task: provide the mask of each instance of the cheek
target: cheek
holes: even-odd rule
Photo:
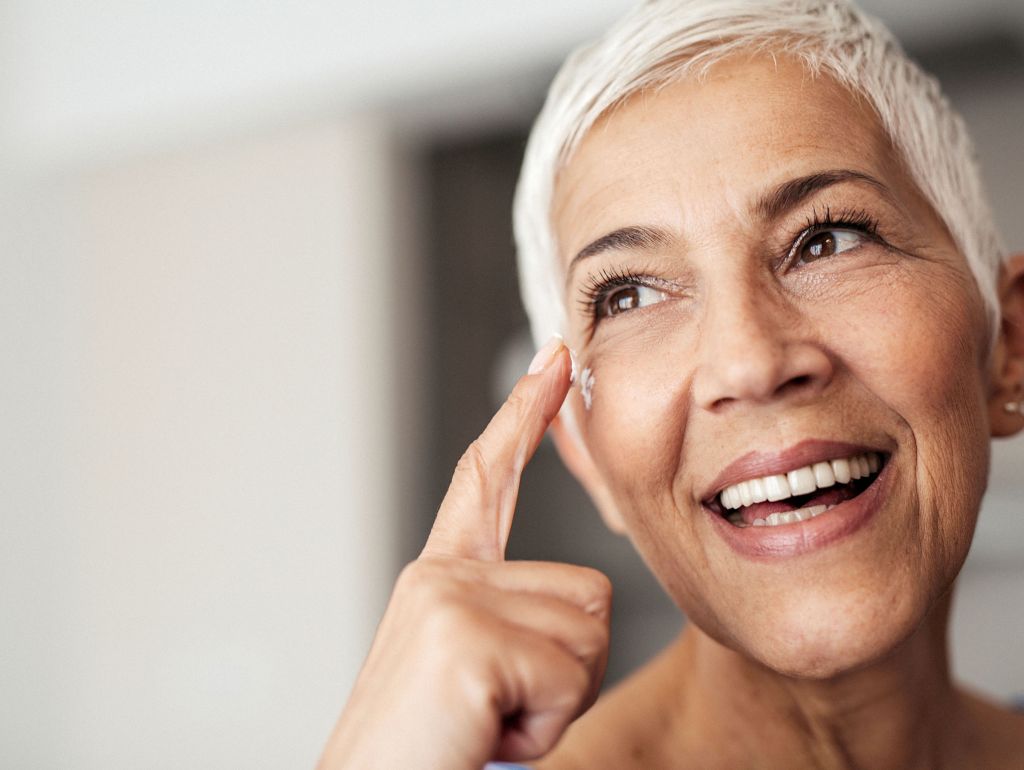
[[[906,520],[913,541],[921,543],[921,552],[957,568],[966,555],[988,473],[989,442],[983,361],[987,350],[986,322],[980,298],[964,287],[970,279],[950,270],[929,269],[924,275],[903,270],[889,281],[880,282],[873,293],[855,300],[843,319],[856,322],[844,333],[833,327],[830,336],[855,381],[870,392],[869,398],[896,417],[903,454],[913,470],[913,499],[906,503],[919,514]]]
[[[613,352],[597,349],[581,360],[581,366],[591,371],[589,383],[581,374],[581,407],[577,413],[584,436],[593,458],[625,512],[633,508],[635,504],[670,495],[679,464],[679,454],[687,418],[686,392],[688,377],[682,365],[674,366],[665,356],[665,351],[678,349],[672,343],[655,348],[659,354],[647,354],[637,349],[625,350],[618,345]],[[590,408],[585,407],[587,390],[591,396]]]
[[[964,454],[987,442],[983,363],[986,342],[984,316],[979,298],[965,289],[957,274],[931,272],[928,282],[917,276],[905,275],[881,288],[868,307],[852,317],[861,319],[855,330],[857,352],[847,355],[854,373],[897,413],[918,437],[928,438],[934,449],[954,450],[953,443],[968,441],[955,447],[957,454]]]
[[[699,612],[704,605],[701,576],[712,574],[700,544],[697,518],[684,508],[679,485],[684,440],[689,416],[688,394],[691,375],[686,362],[672,352],[693,350],[685,330],[661,336],[659,345],[649,339],[627,351],[617,344],[614,351],[594,351],[587,361],[595,377],[592,406],[588,411],[581,404],[577,414],[587,447],[624,521],[629,538],[662,587],[682,607]]]

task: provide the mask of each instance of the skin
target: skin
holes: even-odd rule
[[[1024,748],[1024,719],[956,688],[950,680],[945,639],[953,581],[967,553],[986,481],[990,437],[1016,435],[1024,419],[1001,408],[1024,393],[1024,256],[1009,260],[999,281],[1004,322],[992,351],[981,298],[952,238],[900,165],[871,112],[827,79],[814,79],[787,60],[726,60],[702,83],[687,81],[630,99],[595,126],[558,179],[553,216],[564,263],[593,240],[623,226],[658,227],[670,236],[653,249],[619,248],[579,260],[566,282],[572,343],[596,378],[591,410],[571,387],[569,354],[558,340],[547,347],[458,465],[423,553],[399,578],[368,657],[320,762],[321,769],[410,767],[479,770],[487,760],[535,760],[537,768],[867,768],[1018,767]],[[661,583],[691,620],[681,637],[653,661],[595,703],[607,658],[610,584],[595,570],[560,564],[503,561],[522,471],[549,425],[564,461],[590,493],[611,527],[628,535]],[[888,482],[863,527],[783,558],[750,558],[728,547],[705,504],[723,467],[752,450],[781,451],[807,439],[842,440],[884,452]],[[814,212],[864,212],[877,222],[877,235],[847,238],[843,252],[795,262],[786,259]],[[642,294],[645,303],[592,325],[580,302],[581,290],[605,270],[656,276],[659,290]],[[775,185],[808,173],[851,169],[876,181],[833,184],[777,217],[760,216],[754,202]],[[567,396],[580,437],[556,417]]]

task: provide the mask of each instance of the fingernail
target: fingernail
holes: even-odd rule
[[[528,370],[528,374],[532,375],[537,374],[543,371],[556,353],[563,346],[563,340],[561,336],[556,334],[536,353],[529,366]]]

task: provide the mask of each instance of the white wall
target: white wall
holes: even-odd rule
[[[524,69],[553,66],[570,46],[595,35],[639,0],[305,0],[299,4],[288,0],[176,0],[169,2],[126,0],[5,0],[0,6],[0,108],[8,107],[0,126],[0,152],[6,146],[9,162],[32,165],[75,162],[87,157],[111,158],[130,148],[137,151],[178,141],[183,137],[221,135],[267,120],[285,121],[297,113],[311,114],[428,91],[441,83],[467,84]],[[919,42],[968,33],[979,28],[1024,29],[1024,3],[1012,0],[865,0],[861,4],[884,17],[904,40]]]
[[[387,129],[369,117],[114,166],[86,176],[52,180],[6,203],[16,236],[5,244],[3,295],[5,344],[15,365],[5,380],[4,490],[3,558],[4,644],[0,706],[0,767],[300,768],[313,764],[368,643],[394,573],[395,511],[402,502],[396,404],[408,394],[398,377],[395,326],[406,322],[402,290],[391,279],[397,252],[394,154]]]
[[[0,150],[7,144],[9,162],[32,165],[74,162],[84,157],[109,157],[130,148],[137,150],[178,140],[182,135],[207,137],[268,120],[287,120],[296,113],[316,114],[434,88],[437,84],[497,76],[512,69],[557,61],[568,45],[598,32],[634,0],[433,0],[315,1],[175,0],[169,3],[108,0],[78,3],[67,0],[7,0],[0,14],[11,34],[0,33],[5,50],[0,55],[8,90],[8,116],[0,124]]]

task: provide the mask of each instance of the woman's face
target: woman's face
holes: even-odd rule
[[[812,79],[795,61],[759,59],[719,63],[703,83],[689,80],[631,99],[596,124],[559,178],[553,215],[565,268],[572,344],[593,376],[591,406],[573,402],[593,472],[582,476],[596,498],[609,500],[638,549],[674,599],[705,632],[778,670],[798,675],[827,676],[879,658],[911,633],[952,582],[968,551],[988,472],[987,331],[983,305],[969,269],[944,226],[911,181],[868,107],[825,78]],[[842,484],[849,457],[877,455],[877,470]]]

